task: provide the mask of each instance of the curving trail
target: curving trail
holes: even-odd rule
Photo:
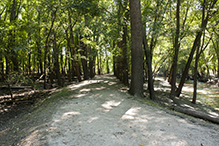
[[[53,106],[57,106],[51,114],[52,114],[51,120],[45,124],[43,128],[33,129],[29,136],[25,137],[20,144],[23,145],[38,145],[61,146],[189,146],[198,146],[202,145],[207,146],[219,146],[219,132],[210,127],[207,127],[192,123],[180,117],[169,114],[162,109],[150,106],[134,99],[127,93],[127,89],[114,77],[109,75],[96,76],[94,79],[88,81],[84,81],[76,85],[71,85],[67,87],[69,93],[68,98],[64,98]]]

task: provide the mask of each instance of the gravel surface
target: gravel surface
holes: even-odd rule
[[[14,128],[6,128],[1,131],[0,135],[5,136],[7,140],[14,139],[12,138],[8,138],[4,133],[9,134],[14,132],[14,136],[17,135],[19,140],[13,143],[12,145],[36,146],[37,145],[48,146],[203,146],[219,146],[219,136],[218,125],[212,124],[201,120],[197,123],[192,123],[191,120],[172,114],[161,108],[148,105],[139,100],[137,100],[127,93],[127,88],[122,85],[115,77],[108,75],[100,75],[91,80],[85,81],[75,85],[70,85],[64,89],[69,93],[64,93],[62,98],[49,103],[46,108],[27,114],[26,119],[23,118],[20,122],[10,125]],[[10,144],[7,141],[0,141],[0,145]],[[60,92],[58,96],[62,96],[62,92]]]

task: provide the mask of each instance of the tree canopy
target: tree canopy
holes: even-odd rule
[[[67,77],[69,81],[75,80],[79,82],[93,77],[97,74],[113,72],[115,76],[123,82],[126,86],[130,86],[131,68],[134,64],[131,60],[131,54],[136,53],[138,49],[130,47],[136,42],[131,41],[131,17],[130,2],[127,0],[36,0],[31,1],[25,0],[0,0],[0,7],[0,79],[3,81],[7,79],[9,75],[16,72],[34,76],[44,76],[44,89],[52,84],[55,78],[60,87],[64,84],[62,78]],[[143,69],[142,80],[148,80],[148,89],[150,92],[151,99],[155,99],[153,84],[153,77],[161,74],[169,78],[172,87],[171,96],[179,96],[186,78],[189,76],[193,78],[194,71],[199,80],[210,79],[212,73],[219,77],[219,27],[218,23],[219,11],[219,2],[216,0],[193,0],[183,1],[179,0],[175,1],[167,0],[141,0],[140,5],[142,22],[138,21],[142,27],[142,49]],[[176,86],[176,76],[181,78],[179,86]]]

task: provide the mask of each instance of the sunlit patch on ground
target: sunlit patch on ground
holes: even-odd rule
[[[99,83],[104,80],[86,80],[84,81],[83,81],[77,84],[73,84],[68,86],[68,88],[74,90],[82,87],[88,85],[96,83]]]
[[[90,123],[94,121],[99,119],[99,117],[92,117],[86,122]]]
[[[197,93],[197,103],[201,102],[200,101],[211,106],[215,109],[218,110],[219,108],[219,94],[218,87],[210,86],[208,84],[204,83],[198,82]],[[155,91],[159,91],[164,92],[170,91],[170,84],[162,78],[160,77],[156,77],[156,79],[154,83]],[[182,94],[183,98],[185,97],[191,101],[192,99],[194,90],[193,85],[193,81],[186,81],[183,88],[182,89]]]
[[[56,100],[55,102],[51,102],[50,106],[55,108],[50,114],[47,109],[40,110],[39,114],[46,114],[46,117],[51,116],[48,121],[48,126],[42,127],[37,127],[33,126],[30,128],[29,135],[25,136],[21,145],[49,145],[53,146],[72,145],[81,145],[85,146],[100,145],[128,145],[132,146],[136,145],[145,146],[173,146],[202,145],[213,145],[219,143],[219,133],[211,127],[203,126],[200,124],[208,124],[212,126],[214,125],[200,120],[194,120],[200,122],[194,123],[184,117],[186,116],[174,116],[176,112],[167,110],[159,107],[155,107],[144,103],[146,100],[134,98],[127,93],[127,87],[125,87],[114,77],[103,75],[88,81],[79,83],[76,85],[71,85],[65,90],[60,92],[58,97],[61,100]],[[160,90],[164,87],[169,91],[169,87],[165,83],[159,82],[159,85],[155,85],[157,88],[156,94],[161,94],[161,97],[165,96],[164,92]],[[33,121],[42,120],[43,118],[34,115]],[[62,98],[64,96],[68,96],[72,98]],[[42,131],[45,131],[44,135],[42,135]],[[43,139],[47,143],[42,143]],[[181,101],[181,97],[177,99]],[[74,97],[82,97],[80,98],[73,98]],[[191,108],[186,104],[184,105]]]
[[[107,101],[100,106],[104,107],[104,108],[109,110],[112,109],[114,107],[118,106],[121,102],[122,101],[117,102],[114,100],[110,101]]]
[[[65,119],[71,117],[75,115],[79,115],[81,113],[79,112],[74,111],[70,112],[67,112],[62,115],[62,119]]]
[[[135,115],[137,115],[139,111],[141,108],[142,107],[133,107],[127,111],[121,118],[122,120],[131,119],[135,119]]]

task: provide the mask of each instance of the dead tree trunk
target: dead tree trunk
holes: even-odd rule
[[[219,118],[209,116],[209,115],[195,111],[179,107],[175,106],[177,107],[174,107],[174,110],[188,115],[198,118],[209,121],[214,123],[219,124]]]

